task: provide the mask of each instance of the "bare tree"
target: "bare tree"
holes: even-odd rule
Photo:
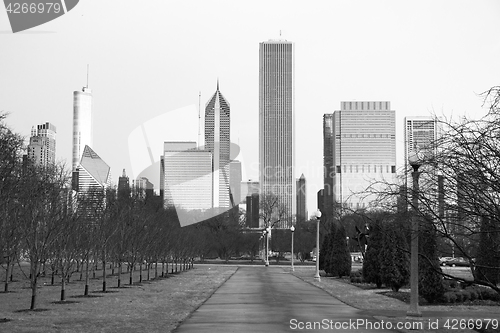
[[[485,102],[491,104],[486,116],[475,119],[464,117],[458,120],[448,119],[437,119],[442,135],[423,150],[420,155],[420,176],[418,198],[418,207],[413,207],[411,198],[415,193],[404,189],[405,177],[412,170],[403,170],[400,177],[400,182],[396,184],[377,184],[366,190],[371,193],[377,192],[380,198],[379,205],[392,210],[410,207],[418,212],[420,223],[432,223],[441,241],[440,251],[445,255],[458,255],[466,258],[469,262],[473,279],[469,281],[442,273],[447,276],[466,283],[487,286],[500,293],[498,285],[500,268],[500,140],[500,111],[499,107],[500,95],[500,87],[495,87],[481,94]],[[487,244],[488,250],[482,252],[479,244]],[[395,198],[400,198],[397,206]],[[423,260],[431,260],[421,255]],[[381,191],[381,185],[386,185]]]
[[[22,232],[19,221],[23,209],[19,199],[20,180],[22,169],[23,139],[20,135],[12,132],[4,122],[8,114],[0,113],[0,262],[5,268],[5,278],[4,291],[8,293],[9,279],[16,258],[20,253],[20,248]]]
[[[69,176],[67,171],[62,167],[57,165],[42,167],[28,163],[24,168],[21,179],[21,185],[22,191],[19,197],[24,209],[22,220],[22,226],[24,242],[23,246],[30,262],[30,271],[32,296],[30,309],[34,309],[36,306],[37,286],[38,288],[37,280],[40,269],[41,261],[49,256],[54,243],[61,234],[61,225],[67,214],[67,204],[64,189],[69,187]]]

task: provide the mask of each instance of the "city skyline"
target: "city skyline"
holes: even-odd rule
[[[390,100],[396,113],[397,168],[404,166],[403,117],[439,114],[456,117],[467,114],[477,118],[486,112],[478,94],[498,84],[500,47],[494,33],[500,29],[498,1],[467,2],[463,1],[424,1],[403,3],[396,1],[318,2],[313,6],[297,2],[255,2],[243,8],[231,2],[216,2],[155,3],[156,11],[138,14],[131,2],[123,1],[118,9],[111,3],[82,2],[63,17],[25,32],[11,34],[5,11],[0,11],[0,38],[2,42],[0,53],[0,110],[11,113],[6,122],[15,130],[28,138],[33,123],[51,122],[58,128],[57,159],[72,164],[72,92],[86,85],[87,65],[90,64],[88,86],[93,92],[93,148],[110,166],[114,175],[120,175],[122,169],[132,170],[127,139],[134,128],[158,116],[189,106],[198,109],[199,91],[205,101],[212,93],[215,80],[219,76],[225,95],[230,97],[233,111],[231,141],[241,147],[243,180],[258,180],[258,45],[263,40],[281,38],[294,41],[296,49],[296,166],[295,179],[303,173],[307,179],[308,212],[315,210],[317,190],[323,186],[322,149],[322,116],[335,110],[341,100]],[[227,20],[214,22],[207,20],[222,13]],[[171,140],[170,129],[158,144]],[[198,126],[194,125],[194,138],[179,138],[197,141]],[[252,17],[260,17],[261,24],[256,28]],[[105,13],[116,13],[111,20],[105,19]],[[213,47],[213,35],[218,37],[217,49]],[[176,127],[186,133],[185,122]],[[153,153],[161,156],[161,148]],[[195,114],[193,124],[199,123]],[[170,20],[163,20],[166,12]]]

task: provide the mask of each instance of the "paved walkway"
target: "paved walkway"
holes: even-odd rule
[[[298,278],[279,267],[241,267],[201,306],[174,331],[178,333],[189,332],[295,332],[333,331],[340,332],[346,331],[353,332],[388,332],[380,321],[376,320],[368,313],[347,305],[320,289]]]

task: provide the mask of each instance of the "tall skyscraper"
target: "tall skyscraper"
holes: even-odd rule
[[[76,191],[79,187],[79,178],[78,171],[84,150],[86,146],[92,147],[92,97],[91,90],[87,87],[83,87],[81,92],[79,91],[74,91],[73,96],[74,96],[73,103],[73,141],[72,164],[72,188]]]
[[[332,125],[333,129],[333,164],[335,168],[335,173],[333,177],[334,194],[333,198],[334,202],[343,204],[343,206],[352,209],[367,208],[371,202],[377,198],[376,194],[366,192],[367,188],[377,181],[380,185],[371,186],[376,191],[375,187],[380,186],[384,182],[394,183],[396,171],[395,126],[395,111],[390,109],[390,102],[371,101],[367,102],[349,101],[351,102],[341,102],[341,110],[334,112]]]
[[[295,124],[294,111],[295,107],[294,96],[294,43],[284,40],[271,40],[260,43],[259,54],[259,170],[261,195],[268,193],[277,195],[289,211],[287,220],[275,226],[281,228],[290,228],[292,221],[292,217],[296,212],[295,155]]]
[[[334,204],[334,183],[335,175],[334,152],[335,145],[334,144],[334,134],[333,123],[334,119],[333,114],[325,114],[323,118],[323,143],[324,157],[323,162],[324,184],[324,190],[322,194],[322,198],[324,201],[322,205],[323,208],[322,213],[326,216],[332,216]]]
[[[305,222],[307,218],[306,194],[306,179],[303,173],[300,178],[297,181],[297,208],[296,221],[299,222]]]
[[[130,185],[129,178],[126,174],[125,169],[123,169],[123,171],[122,176],[118,178],[118,189],[117,187],[118,198],[123,199],[124,199],[130,196],[131,190]]]
[[[92,95],[91,90],[87,87],[83,87],[82,91],[74,91],[73,134],[73,152],[72,165],[73,171],[75,171],[82,157],[85,145],[92,147]]]
[[[230,196],[229,198],[230,185],[230,106],[219,90],[219,82],[217,82],[217,90],[206,104],[205,109],[205,149],[213,153],[213,202],[214,207],[230,207]]]
[[[32,128],[31,133],[30,142],[27,149],[28,157],[34,164],[46,166],[55,163],[56,137],[56,128],[52,123],[46,122],[45,124],[41,124],[36,126]]]
[[[161,184],[165,207],[174,207],[178,209],[190,210],[209,209],[213,207],[212,194],[212,184],[213,180],[212,171],[212,165],[213,161],[211,152],[207,150],[202,150],[196,149],[196,142],[164,142],[164,154],[161,162],[163,174],[160,176],[164,178]]]

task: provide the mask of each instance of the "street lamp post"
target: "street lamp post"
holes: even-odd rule
[[[294,233],[295,227],[292,225],[290,228],[292,236],[291,247],[291,266],[293,272],[294,270]]]
[[[269,241],[270,227],[267,227],[265,230],[266,239],[265,248],[265,256],[266,260],[265,261],[265,265],[266,267],[269,266],[269,255],[268,257],[269,251]]]
[[[316,247],[316,270],[315,277],[314,275],[315,280],[320,281],[319,268],[319,231],[320,223],[321,211],[319,210],[318,209],[315,213],[315,215],[317,223],[317,228]]]
[[[413,183],[412,200],[413,211],[411,217],[411,242],[410,281],[411,294],[410,295],[410,306],[406,316],[413,317],[422,317],[421,313],[419,309],[418,298],[418,238],[419,226],[418,211],[419,189],[419,178],[420,174],[418,170],[422,163],[420,157],[413,151],[408,158],[409,162],[413,169],[412,176]]]

